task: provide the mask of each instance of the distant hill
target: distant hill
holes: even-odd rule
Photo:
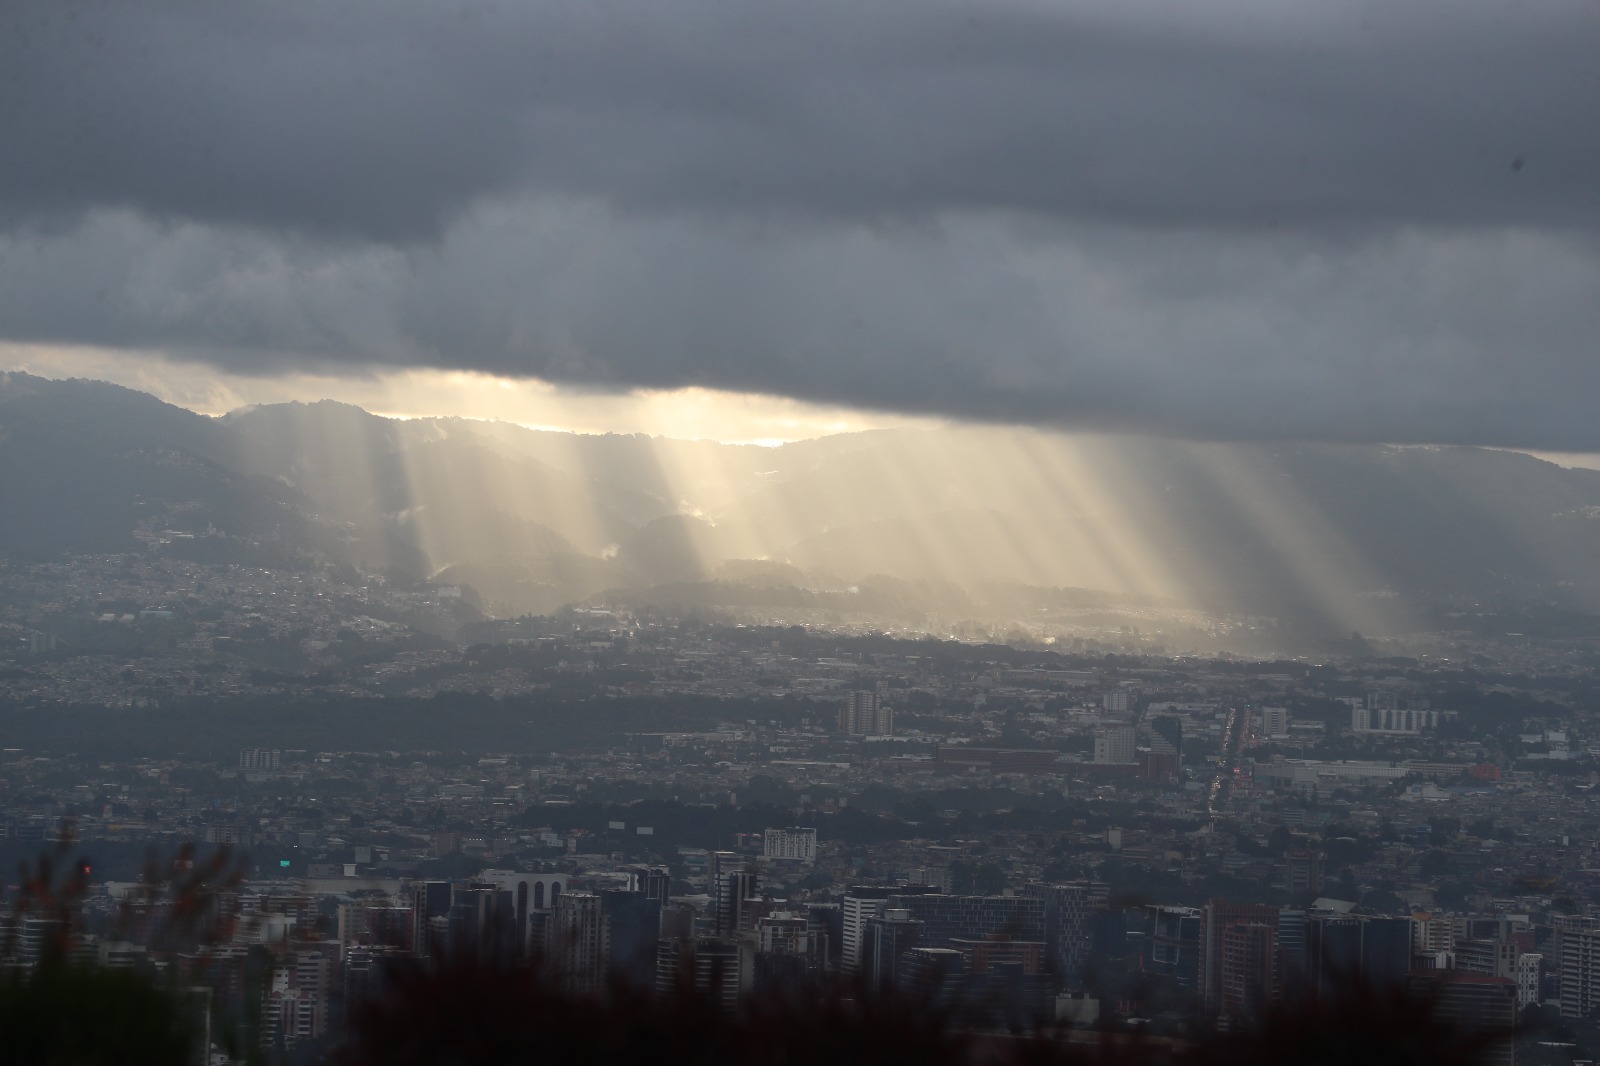
[[[249,474],[228,461],[228,434],[217,422],[128,389],[89,380],[50,381],[13,373],[0,374],[0,498],[5,504],[0,521],[0,555],[25,559],[47,558],[65,552],[121,552],[140,546],[136,534],[156,535],[175,527],[191,531],[212,528],[230,535],[234,553],[255,557],[271,542],[314,551],[326,546],[325,532],[307,518],[305,501],[286,485]]]
[[[1408,612],[1427,605],[1542,604],[1578,611],[1600,611],[1600,472],[1564,469],[1524,454],[1483,449],[1297,444],[1216,444],[981,428],[855,433],[771,448],[612,435],[563,434],[456,418],[389,420],[337,403],[269,405],[209,419],[114,385],[0,374],[0,555],[15,559],[137,549],[170,533],[207,534],[168,550],[204,551],[215,557],[335,562],[473,585],[493,613],[541,612],[599,595],[834,608],[866,598],[915,612],[919,603],[1040,611],[1066,599],[1105,606],[1159,602],[1286,616],[1332,632],[1400,626]]]

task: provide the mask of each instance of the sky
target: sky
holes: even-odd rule
[[[1483,444],[1558,453],[1600,452],[1600,77],[1600,5],[1591,0],[1215,0],[768,1],[296,0],[222,5],[190,0],[11,0],[0,9],[0,367],[156,382],[194,407],[329,394],[393,413],[479,413],[568,428],[686,425],[673,434],[756,440],[930,419],[1139,431],[1216,440],[1299,439]]]

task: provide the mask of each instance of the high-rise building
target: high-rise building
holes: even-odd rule
[[[321,950],[309,949],[297,951],[277,964],[263,993],[263,1024],[261,1034],[263,1047],[289,1047],[321,1037],[328,1028],[329,988],[332,960]]]
[[[744,939],[710,938],[663,938],[657,947],[656,988],[659,995],[670,996],[686,985],[701,995],[712,997],[725,1010],[732,1012],[753,986],[755,968],[753,943]]]
[[[1436,730],[1441,723],[1454,717],[1455,712],[1434,710],[1425,707],[1403,708],[1366,705],[1352,707],[1351,731],[1358,734],[1379,733],[1407,735],[1417,735]]]
[[[65,956],[71,947],[70,926],[64,919],[52,916],[28,915],[16,920],[15,927],[17,935],[15,951],[19,961],[28,966],[36,966],[48,959]]]
[[[866,921],[883,913],[890,897],[899,890],[890,886],[854,886],[847,891],[842,903],[841,968],[844,973],[851,975],[859,971],[863,934]]]
[[[1457,940],[1455,946],[1456,968],[1496,977],[1513,978],[1516,972],[1516,961],[1519,953],[1514,942],[1501,938],[1475,938]]]
[[[885,991],[895,986],[900,957],[913,948],[921,945],[925,924],[915,919],[905,908],[887,907],[881,915],[867,919],[863,927],[859,972],[872,990]]]
[[[904,899],[919,895],[931,895],[935,890],[925,886],[903,886],[857,885],[847,890],[840,908],[840,970],[846,974],[854,974],[859,970],[864,926],[867,920],[881,915],[889,905],[890,898]]]
[[[636,892],[650,899],[664,902],[670,897],[671,877],[667,869],[663,867],[639,867],[629,871],[629,891]]]
[[[265,771],[276,770],[281,767],[281,751],[276,749],[267,749],[254,748],[241,750],[239,758],[239,769],[249,771]]]
[[[1412,965],[1412,924],[1409,918],[1382,918],[1281,909],[1278,927],[1279,960],[1278,981],[1283,996],[1298,1000],[1332,997],[1362,984],[1380,994],[1402,988]]]
[[[825,967],[832,970],[839,970],[843,938],[843,910],[839,904],[814,904],[805,909],[808,931],[811,935]]]
[[[1204,916],[1200,909],[1177,906],[1152,906],[1151,911],[1151,933],[1147,941],[1148,949],[1145,965],[1151,972],[1173,977],[1181,987],[1194,988],[1198,981],[1200,945]]]
[[[1121,723],[1106,723],[1094,731],[1093,761],[1098,764],[1132,764],[1137,762],[1136,731],[1132,725]]]
[[[660,937],[662,900],[638,892],[604,891],[599,894],[601,902],[603,966],[605,973],[618,977],[638,987],[650,987],[654,980],[657,941]]]
[[[756,873],[748,867],[748,859],[734,852],[714,852],[710,857],[708,882],[712,899],[714,931],[720,936],[731,936],[750,927],[754,921],[750,903],[758,898]]]
[[[1289,735],[1290,713],[1286,707],[1276,706],[1262,707],[1260,714],[1262,726],[1261,735],[1265,737],[1285,737]]]
[[[1514,979],[1517,985],[1518,1010],[1539,1004],[1541,1000],[1541,985],[1543,954],[1528,952],[1520,955],[1517,959]]]
[[[348,949],[342,967],[342,1007],[344,1023],[347,1027],[352,1016],[365,1002],[382,994],[391,970],[409,957],[409,953],[401,948],[384,945],[357,945]]]
[[[510,894],[510,921],[512,928],[509,938],[518,954],[526,954],[539,942],[534,939],[533,928],[536,913],[548,912],[566,885],[568,875],[497,870],[485,870],[478,877],[479,882],[491,885]]]
[[[1453,950],[1455,942],[1455,922],[1450,917],[1423,915],[1412,919],[1413,952],[1420,955],[1432,955]]]
[[[1199,971],[1203,1004],[1207,1014],[1225,1024],[1252,1017],[1263,1007],[1277,998],[1277,945],[1278,909],[1267,905],[1239,904],[1217,899],[1206,906]]]
[[[1285,864],[1286,886],[1292,897],[1314,897],[1320,893],[1322,886],[1322,863],[1320,853],[1308,848],[1292,848],[1285,852]]]
[[[1038,941],[955,938],[950,946],[962,955],[966,967],[958,1012],[965,1024],[1006,1031],[1032,1031],[1053,1014],[1057,981],[1047,972],[1045,945]]]
[[[1514,1029],[1517,1017],[1517,986],[1514,980],[1463,970],[1446,970],[1413,977],[1416,990],[1432,1000],[1439,1020],[1452,1024],[1467,1041],[1489,1037],[1487,1044],[1478,1050],[1473,1059],[1488,1066],[1514,1066],[1515,1056]]]
[[[1556,929],[1560,971],[1560,1008],[1563,1018],[1587,1018],[1600,1004],[1600,919],[1576,916],[1561,916],[1556,920]]]
[[[925,924],[925,945],[935,947],[951,947],[956,939],[1002,939],[1045,942],[1046,938],[1046,901],[1042,898],[1027,896],[942,895],[929,893],[906,894],[898,889],[888,906],[903,909],[913,918]]]
[[[568,880],[567,875],[546,873],[533,876],[530,880],[530,898],[529,907],[530,911],[547,911],[553,909],[561,894],[567,890]]]
[[[1306,964],[1303,979],[1305,989],[1318,998],[1327,998],[1358,980],[1361,968],[1363,920],[1359,916],[1318,914],[1308,920],[1306,932]]]
[[[1390,989],[1400,987],[1411,970],[1412,920],[1406,917],[1371,917],[1364,922],[1362,930],[1362,949],[1361,974],[1368,987],[1376,989]]]
[[[965,956],[955,949],[918,947],[910,950],[901,957],[897,984],[901,991],[917,1002],[940,1008],[949,1008],[962,993],[967,961]]]
[[[1278,994],[1275,925],[1267,922],[1236,921],[1224,925],[1220,933],[1220,985],[1218,991],[1218,1017],[1229,1022],[1259,1017],[1275,1000]]]
[[[1097,902],[1086,884],[1031,884],[1024,887],[1024,895],[1044,902],[1044,930],[1049,968],[1061,986],[1077,988],[1084,977],[1092,944],[1091,921]]]
[[[940,893],[950,894],[954,888],[954,878],[950,865],[928,866],[910,868],[907,872],[907,878],[910,883],[930,887]]]
[[[338,910],[338,939],[343,953],[353,948],[383,946],[413,952],[416,925],[412,908],[392,906],[386,898],[378,901],[356,901],[340,904]]]
[[[851,735],[867,735],[888,736],[893,734],[893,717],[892,710],[877,692],[858,690],[852,692],[841,702],[838,719],[838,732]]]
[[[253,843],[254,834],[251,826],[231,822],[212,824],[204,827],[202,839],[205,843],[244,847],[248,847]]]
[[[763,857],[769,859],[798,861],[809,865],[815,863],[817,843],[815,828],[767,828],[763,835]]]
[[[1311,916],[1306,910],[1295,908],[1281,908],[1278,919],[1278,963],[1279,983],[1286,996],[1302,997],[1311,994],[1313,983],[1308,976],[1309,945]]]
[[[448,881],[430,881],[414,882],[410,887],[414,927],[411,939],[413,950],[420,958],[438,957],[447,945],[436,941],[431,923],[434,918],[447,918],[451,909],[452,886]]]
[[[1163,752],[1167,746],[1181,759],[1183,748],[1183,729],[1182,720],[1173,716],[1158,716],[1147,721],[1152,738],[1152,747],[1155,748],[1155,741],[1158,737],[1164,743]]]
[[[503,958],[520,956],[523,950],[523,940],[517,929],[513,893],[494,884],[474,881],[467,884],[454,886],[449,914],[450,949],[457,954],[465,954],[477,958]]]
[[[587,994],[598,990],[604,975],[605,955],[604,922],[600,895],[588,892],[566,892],[559,895],[547,926],[545,950],[546,956],[555,964],[563,987],[571,994]]]
[[[815,934],[806,914],[790,911],[760,916],[756,923],[755,985],[763,989],[789,989],[822,973],[826,963],[826,938]]]
[[[808,924],[804,916],[787,913],[768,915],[758,918],[756,930],[758,950],[763,954],[782,954],[786,955],[807,954],[810,948]]]

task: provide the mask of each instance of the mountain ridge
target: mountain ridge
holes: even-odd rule
[[[1299,616],[1328,631],[1397,625],[1416,604],[1537,603],[1600,612],[1600,471],[1570,470],[1523,453],[1480,448],[1297,443],[1225,444],[978,427],[888,430],[763,447],[618,434],[578,435],[461,418],[395,420],[339,403],[257,405],[211,419],[130,389],[85,380],[53,381],[14,372],[0,376],[0,486],[12,517],[0,525],[0,556],[22,559],[75,551],[133,550],[173,529],[210,529],[224,548],[472,584],[494,615],[542,611],[632,589],[695,589],[698,600],[728,589],[801,587],[831,595],[872,577],[954,589],[1067,588],[1237,612]]]

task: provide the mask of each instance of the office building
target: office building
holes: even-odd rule
[[[1205,920],[1200,909],[1178,906],[1151,906],[1151,930],[1147,943],[1146,968],[1151,972],[1172,977],[1180,987],[1194,989],[1198,982],[1201,932]]]
[[[714,852],[709,857],[708,888],[711,898],[713,931],[720,936],[731,936],[738,932],[749,929],[753,923],[753,912],[751,904],[759,899],[757,890],[758,880],[756,873],[749,868],[749,859],[735,852]]]
[[[599,893],[602,925],[602,951],[604,972],[639,987],[648,987],[653,983],[656,960],[656,944],[661,935],[662,900],[637,892],[608,890]]]
[[[1284,908],[1279,910],[1278,931],[1279,982],[1286,996],[1302,996],[1310,993],[1313,983],[1308,978],[1309,945],[1311,914],[1304,909]]]
[[[841,971],[847,974],[855,974],[859,969],[865,924],[869,919],[880,916],[887,907],[889,898],[901,889],[889,886],[854,886],[848,890],[842,902]]]
[[[869,988],[882,992],[893,988],[896,982],[900,957],[913,948],[923,944],[925,928],[923,923],[913,918],[907,909],[888,906],[881,915],[869,918],[863,924],[859,972]]]
[[[903,894],[903,889],[887,906],[905,910],[910,917],[924,923],[926,947],[952,947],[954,940],[1008,939],[1044,942],[1046,938],[1046,901],[1042,898],[1027,896],[942,895],[929,893]]]
[[[1092,943],[1091,921],[1098,904],[1087,884],[1030,884],[1023,889],[1024,895],[1044,902],[1044,933],[1049,969],[1063,987],[1078,988],[1084,978]]]
[[[891,898],[902,900],[915,896],[932,894],[934,890],[925,886],[887,886],[857,885],[847,890],[840,909],[840,968],[844,974],[853,974],[859,971],[864,926],[868,919],[881,916],[888,907]]]
[[[900,959],[897,987],[913,1002],[923,1003],[936,1008],[950,1008],[963,995],[966,967],[966,957],[956,949],[917,947],[909,950]]]

